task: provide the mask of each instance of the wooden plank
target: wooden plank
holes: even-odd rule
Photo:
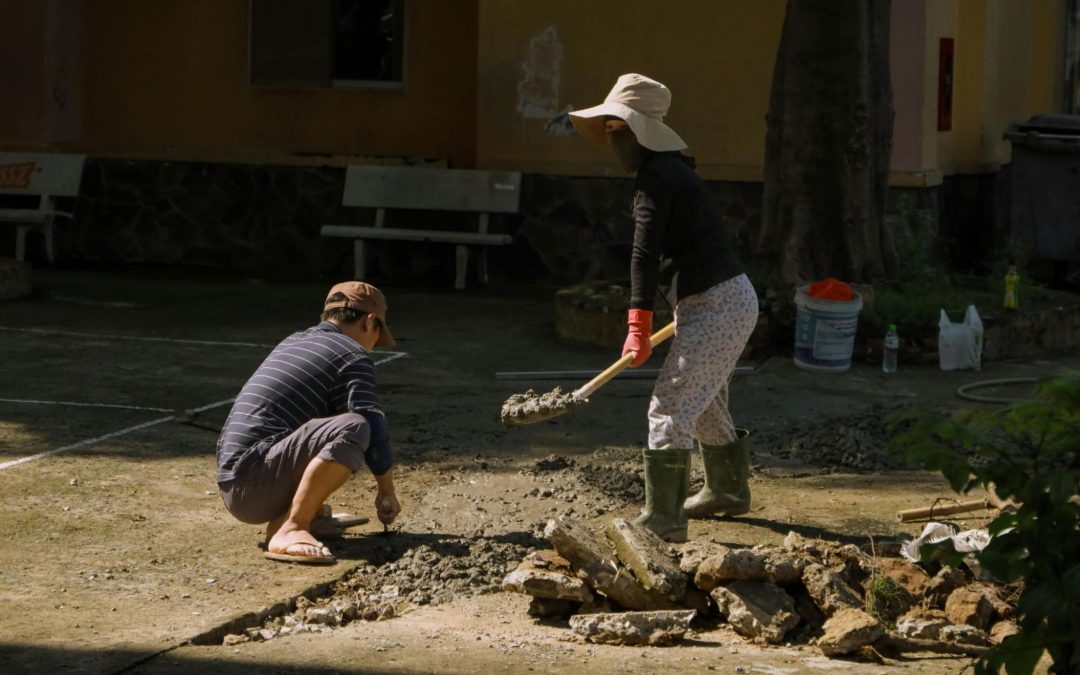
[[[520,172],[373,166],[351,165],[347,168],[342,205],[352,207],[390,208],[476,212],[516,213],[519,209],[521,176]]]
[[[322,236],[330,236],[369,239],[411,241],[425,241],[439,243],[448,243],[472,245],[502,245],[511,243],[512,237],[506,234],[501,234],[431,230],[335,225],[324,225],[321,229]]]
[[[86,156],[49,153],[0,153],[0,194],[12,194],[74,196],[78,194],[82,172]]]

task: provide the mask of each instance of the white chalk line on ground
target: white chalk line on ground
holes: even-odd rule
[[[66,331],[50,329],[9,327],[0,326],[0,331],[18,332],[43,335],[57,335],[98,339],[131,340],[135,341],[156,342],[213,346],[229,346],[267,348],[272,348],[276,345],[259,343],[200,340],[172,338],[91,333]]]
[[[129,427],[94,438],[81,441],[74,444],[53,449],[29,456],[0,463],[0,471],[19,465],[64,452],[76,449],[175,420],[175,416],[170,415]],[[153,408],[144,408],[107,404],[86,404],[67,402],[21,400],[9,399],[0,399],[0,402],[30,403],[52,405],[71,405],[93,407],[101,407],[131,409],[165,412],[173,412],[173,409]],[[232,404],[236,398],[230,398],[191,409],[195,414]],[[388,354],[385,358],[374,361],[375,365],[383,364],[408,355],[404,352],[376,352],[376,354]]]
[[[166,408],[148,407],[117,404],[97,403],[89,403],[65,401],[36,400],[26,399],[16,399],[0,398],[0,402],[23,404],[34,404],[60,406],[67,406],[97,408],[103,408],[133,410],[161,412],[172,412],[174,409]]]
[[[8,468],[60,453],[86,446],[105,440],[174,420],[174,416],[170,415],[114,432],[90,439],[83,440],[74,444],[53,449],[33,455],[6,462],[0,464],[0,471]]]
[[[202,340],[156,337],[76,332],[49,329],[13,327],[0,326],[0,331],[19,332],[44,335],[58,335],[99,339],[112,339],[197,345],[212,346],[229,346],[263,348],[271,349],[277,345],[271,344],[242,342]],[[375,361],[376,365],[408,354],[403,352],[375,350],[373,354],[384,354],[391,355],[391,358],[380,361]]]

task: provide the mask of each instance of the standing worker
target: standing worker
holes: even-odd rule
[[[668,541],[686,541],[688,518],[713,514],[742,515],[750,509],[749,473],[750,451],[745,430],[736,431],[728,410],[729,380],[758,320],[757,293],[735,258],[728,232],[710,205],[705,184],[694,170],[694,159],[679,152],[688,146],[663,120],[672,99],[668,87],[639,73],[622,75],[601,105],[569,114],[578,131],[595,142],[610,147],[624,170],[636,176],[633,210],[635,229],[631,263],[631,297],[623,355],[634,353],[632,367],[639,367],[650,357],[654,298],[659,288],[674,308],[676,333],[656,383],[648,410],[649,444],[644,454],[646,505],[637,521]],[[695,437],[700,444],[705,474],[705,487],[688,500],[691,451]]]
[[[246,383],[234,403],[217,444],[218,484],[226,508],[240,521],[254,524],[267,523],[265,541],[267,559],[303,563],[334,563],[334,556],[313,534],[313,525],[324,511],[324,501],[366,462],[377,482],[376,512],[385,527],[394,521],[400,510],[392,475],[393,460],[384,415],[376,393],[373,362],[369,354],[374,347],[395,345],[386,320],[387,303],[380,290],[361,281],[340,282],[330,290],[318,325],[289,336],[273,350]]]

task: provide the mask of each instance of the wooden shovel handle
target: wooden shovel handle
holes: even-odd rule
[[[629,352],[580,388],[573,392],[573,398],[580,400],[586,399],[632,363],[634,354]],[[675,331],[675,323],[672,322],[650,336],[650,344],[653,349],[672,336]]]

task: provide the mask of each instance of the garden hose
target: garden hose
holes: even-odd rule
[[[967,384],[960,387],[955,391],[960,398],[976,402],[1004,404],[1030,400],[1028,397],[1014,398],[981,396],[969,393],[971,390],[993,386],[1021,384],[1033,384],[1039,381],[1037,378],[1007,378],[1001,379],[986,380]]]

